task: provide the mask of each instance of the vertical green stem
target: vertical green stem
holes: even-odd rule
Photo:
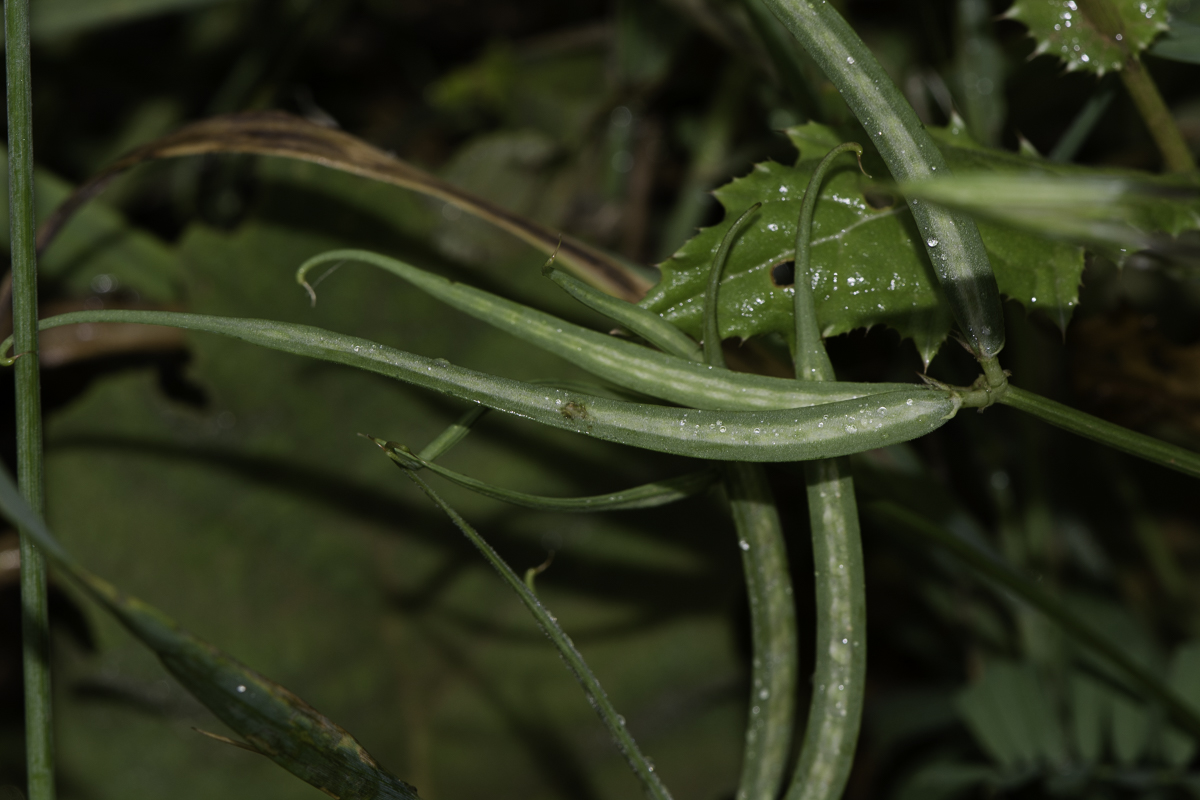
[[[1196,169],[1196,162],[1164,100],[1153,80],[1138,58],[1134,57],[1127,60],[1124,68],[1120,72],[1123,82],[1163,157],[1166,170],[1170,172],[1189,172]]]
[[[28,0],[6,0],[4,4],[6,53],[10,231],[13,296],[14,352],[23,356],[15,365],[18,484],[22,493],[35,512],[44,512],[39,364],[37,353],[37,278],[33,189],[32,119]],[[21,568],[22,629],[28,787],[29,800],[51,800],[54,796],[54,768],[51,705],[47,593],[45,563],[39,550],[22,528],[20,548]]]
[[[804,466],[813,545],[817,614],[816,654],[811,701],[803,744],[787,800],[834,800],[842,795],[851,770],[860,726],[866,674],[866,603],[861,541],[854,488],[846,458],[806,462]],[[816,168],[806,190],[797,227],[794,293],[796,373],[798,380],[829,381],[836,379],[816,322],[810,259],[810,244],[812,220],[821,185],[835,158],[848,151],[863,153],[860,144],[848,143],[833,149]]]
[[[737,534],[749,600],[753,649],[750,706],[745,736],[742,768],[736,800],[773,800],[779,795],[789,754],[794,723],[798,663],[794,600],[782,526],[764,467],[759,464],[736,462],[723,463],[725,485]],[[726,234],[712,264],[705,300],[704,356],[707,363],[714,367],[725,368],[717,321],[720,278],[732,245],[761,204],[756,204],[740,216]]]

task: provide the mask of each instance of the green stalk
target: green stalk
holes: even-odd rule
[[[1200,454],[1195,453],[1103,420],[1009,384],[1005,390],[994,395],[999,402],[1026,412],[1062,429],[1193,477],[1200,477]]]
[[[1120,73],[1123,82],[1144,121],[1162,156],[1166,170],[1170,172],[1190,172],[1196,170],[1196,162],[1175,120],[1153,80],[1139,59],[1134,57],[1128,60]]]
[[[842,458],[806,462],[804,466],[813,548],[817,614],[816,657],[811,698],[805,736],[787,800],[835,800],[843,794],[852,767],[861,721],[866,671],[866,614],[865,581],[856,499],[848,461]],[[861,157],[862,147],[854,142],[834,148],[815,169],[806,190],[797,227],[794,276],[795,364],[797,380],[820,382],[836,380],[817,324],[812,291],[810,248],[812,221],[821,183],[837,157],[851,150]]]
[[[743,760],[736,800],[773,800],[780,792],[790,748],[794,721],[798,660],[794,602],[783,530],[765,469],[758,464],[730,461],[723,464],[724,481],[741,553],[750,610],[753,654],[749,711],[744,741]],[[715,371],[727,368],[718,331],[719,290],[722,273],[732,245],[761,204],[756,204],[742,214],[726,234],[714,258],[704,301],[704,359]]]
[[[656,774],[654,765],[644,756],[626,726],[624,718],[616,711],[603,688],[569,637],[526,584],[476,530],[452,508],[414,471],[406,468],[405,472],[421,489],[452,521],[518,595],[543,630],[557,648],[561,656],[584,690],[593,707],[614,738],[615,742],[642,783],[648,797],[654,800],[671,800],[671,795]]]
[[[14,351],[21,356],[15,365],[17,464],[19,490],[36,513],[44,515],[44,495],[39,364],[37,352],[38,310],[33,178],[31,83],[28,0],[5,0],[10,232],[12,276]],[[26,734],[26,758],[29,800],[51,800],[55,795],[46,566],[42,555],[23,526],[20,530],[22,633]]]

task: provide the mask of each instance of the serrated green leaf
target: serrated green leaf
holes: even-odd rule
[[[814,217],[812,259],[817,318],[824,337],[884,323],[913,341],[926,364],[931,360],[950,329],[953,319],[908,209],[849,164],[834,171],[823,185]],[[728,213],[722,223],[702,231],[662,265],[662,279],[641,303],[693,335],[700,335],[702,298],[711,258],[733,219],[755,202],[764,202],[755,223],[742,236],[731,253],[721,291],[719,321],[723,337],[745,337],[772,332],[792,336],[792,288],[774,283],[771,270],[793,258],[795,230],[802,196],[818,160],[845,138],[827,127],[811,123],[788,131],[802,158],[794,167],[771,162],[757,165],[750,174],[734,180],[714,192]],[[1001,292],[1031,309],[1044,309],[1064,328],[1075,304],[1083,262],[1082,248],[1037,237],[1002,224],[984,221],[980,228]],[[968,167],[1006,172],[1030,168],[1030,159],[982,147],[953,127],[934,136],[953,170]]]
[[[1036,42],[1035,54],[1056,55],[1065,62],[1069,71],[1084,70],[1102,75],[1107,71],[1121,70],[1129,52],[1137,53],[1145,49],[1160,33],[1168,28],[1164,0],[1111,0],[1111,6],[1119,17],[1118,32],[1105,32],[1084,13],[1085,2],[1073,0],[1017,0],[1005,15],[1026,25]]]

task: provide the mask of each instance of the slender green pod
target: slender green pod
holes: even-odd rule
[[[797,640],[794,599],[783,530],[765,469],[759,464],[730,462],[723,465],[725,484],[741,551],[750,609],[753,653],[750,702],[743,752],[743,762],[736,799],[776,798],[783,783],[795,721],[795,698],[798,670]]]
[[[866,675],[866,607],[862,549],[855,493],[849,463],[844,459],[824,459],[804,464],[813,548],[817,614],[816,656],[809,713],[802,749],[786,800],[837,800],[844,791],[853,762],[861,721]]]
[[[832,366],[823,343],[816,317],[815,303],[812,291],[811,244],[812,221],[822,181],[837,157],[852,150],[859,157],[861,169],[862,146],[855,143],[845,143],[831,150],[822,160],[813,172],[803,198],[795,241],[794,282],[795,368],[797,378],[803,381],[823,382],[836,380]]]
[[[756,411],[717,411],[679,408],[627,402],[502,378],[397,350],[368,340],[292,323],[155,311],[99,310],[68,313],[39,321],[42,330],[68,324],[118,322],[158,325],[215,333],[284,352],[355,367],[555,427],[627,445],[696,458],[766,462],[798,461],[847,455],[920,437],[940,427],[955,414],[963,401],[952,392],[920,387],[802,408]]]
[[[594,709],[613,737],[614,741],[641,782],[648,797],[652,800],[671,800],[671,796],[650,762],[643,754],[627,728],[624,717],[618,714],[600,683],[570,638],[529,587],[477,531],[451,507],[412,469],[405,469],[406,473],[437,506],[441,509],[480,552],[506,583],[513,589],[558,650],[560,655],[583,689]]]
[[[902,183],[951,174],[946,161],[904,97],[865,44],[840,15],[832,3],[825,0],[762,0],[796,37],[839,90],[880,153],[896,181]],[[976,225],[969,215],[949,211],[915,199],[908,201],[944,293],[971,349],[981,361],[995,357],[1004,345],[1004,329],[998,287]]]
[[[479,494],[514,505],[542,510],[579,513],[590,513],[651,508],[679,501],[703,491],[714,484],[718,476],[714,470],[703,470],[602,495],[564,498],[533,495],[497,487],[436,464],[413,453],[403,445],[371,436],[366,436],[377,445],[403,470],[426,469],[456,484]]]
[[[723,478],[740,548],[750,610],[753,653],[749,710],[744,740],[743,763],[735,800],[752,800],[777,797],[782,784],[794,726],[796,680],[798,668],[794,601],[783,530],[765,469],[761,465],[741,462],[723,463]],[[709,366],[726,369],[717,320],[720,281],[733,242],[760,205],[756,204],[741,215],[724,237],[711,267],[705,298],[704,355]]]
[[[812,692],[803,744],[786,800],[836,800],[842,796],[852,767],[860,727],[866,675],[866,602],[861,540],[854,486],[848,462],[842,458],[806,462],[804,468],[813,552],[817,618],[816,647]],[[862,146],[849,142],[832,150],[815,169],[807,187],[797,226],[794,293],[795,323],[795,366],[797,379],[811,383],[836,379],[815,319],[809,255],[812,219],[822,180],[836,157],[851,149],[861,156]]]
[[[618,386],[693,408],[740,410],[793,408],[909,388],[907,384],[879,384],[845,383],[806,386],[790,380],[723,370],[680,358],[578,326],[548,314],[421,270],[392,258],[361,250],[337,250],[318,255],[303,264],[296,276],[303,285],[305,274],[319,264],[354,260],[380,267],[457,309],[554,354]]]
[[[705,313],[703,333],[703,350],[705,360],[710,367],[724,367],[718,318],[719,310],[717,300],[721,278],[730,252],[735,242],[763,203],[754,204],[741,214],[726,233],[715,254],[709,274],[705,297]]]
[[[693,339],[657,314],[637,305],[604,293],[548,264],[543,269],[543,273],[581,303],[618,323],[670,355],[693,361],[700,361],[703,357],[702,347]]]

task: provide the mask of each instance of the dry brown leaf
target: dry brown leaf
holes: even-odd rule
[[[509,232],[548,255],[558,249],[557,263],[596,287],[616,297],[635,302],[643,296],[652,284],[617,258],[492,203],[417,168],[343,131],[328,128],[280,111],[233,113],[198,121],[132,151],[78,188],[44,223],[38,233],[39,252],[45,248],[77,209],[103,190],[118,174],[145,161],[217,153],[253,154],[297,159],[409,189],[437,198]]]

